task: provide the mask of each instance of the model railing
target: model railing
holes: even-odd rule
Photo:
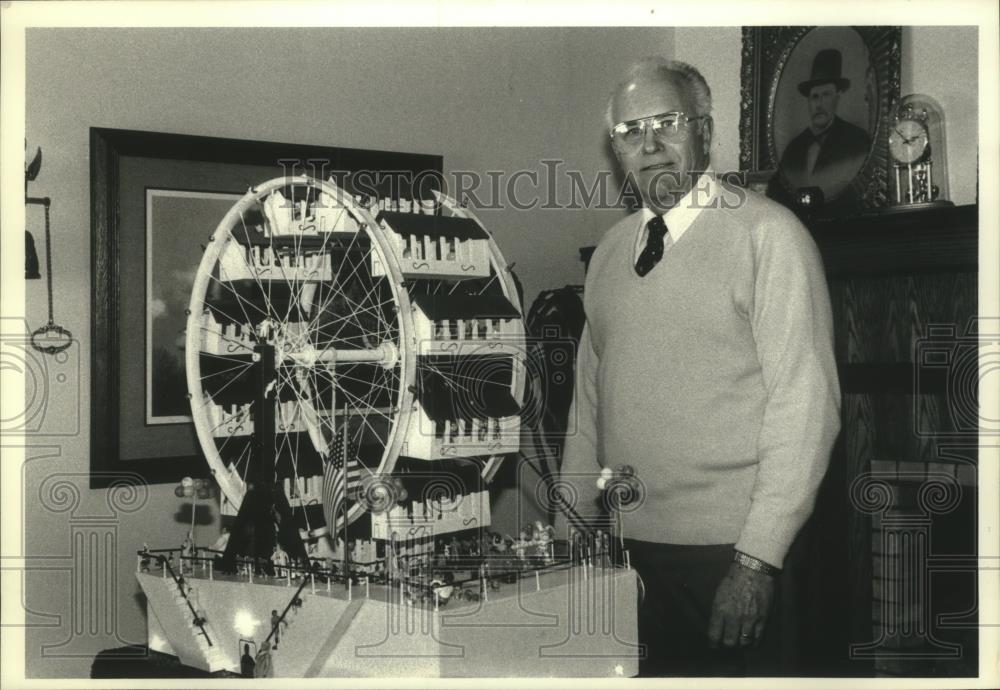
[[[150,558],[155,560],[160,563],[165,573],[169,574],[183,598],[193,617],[193,624],[197,626],[206,640],[209,646],[213,646],[213,643],[204,626],[205,619],[201,617],[191,602],[186,590],[185,582],[182,576],[178,576],[174,571],[170,564],[170,557],[161,553],[148,550],[141,550],[136,553],[142,558]],[[159,550],[165,552],[172,553],[173,550]]]
[[[266,645],[276,634],[278,628],[285,620],[285,618],[292,607],[297,605],[301,606],[302,602],[300,595],[306,584],[310,582],[311,578],[303,577],[303,581],[296,590],[280,615],[272,624],[271,629],[267,637],[264,641]],[[311,576],[315,574],[315,570],[312,567],[307,573]]]

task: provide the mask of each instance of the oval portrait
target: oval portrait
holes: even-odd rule
[[[868,47],[860,33],[852,27],[818,27],[805,32],[792,48],[774,86],[770,117],[772,125],[773,158],[778,161],[778,170],[791,190],[819,186],[827,203],[842,196],[865,165],[877,137],[878,121],[878,88]]]

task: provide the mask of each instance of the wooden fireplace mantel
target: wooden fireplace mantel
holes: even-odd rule
[[[829,279],[849,276],[907,274],[927,272],[975,272],[978,267],[978,205],[964,205],[927,209],[873,214],[840,220],[811,223],[810,229],[821,252]]]

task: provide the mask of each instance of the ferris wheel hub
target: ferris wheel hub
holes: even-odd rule
[[[391,342],[387,341],[374,348],[366,349],[340,349],[332,348],[320,350],[308,343],[296,350],[279,350],[276,354],[279,362],[291,362],[297,365],[313,368],[319,363],[329,365],[339,363],[368,363],[377,364],[389,370],[399,362],[399,349]]]

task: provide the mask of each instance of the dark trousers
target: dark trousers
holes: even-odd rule
[[[714,595],[718,586],[732,563],[734,545],[677,545],[625,540],[625,548],[629,550],[631,564],[641,578],[638,624],[639,642],[646,647],[640,654],[639,677],[684,676],[761,676],[780,675],[780,616],[772,608],[761,642],[754,647],[744,648],[710,648],[707,633]],[[780,598],[776,590],[774,602]]]

